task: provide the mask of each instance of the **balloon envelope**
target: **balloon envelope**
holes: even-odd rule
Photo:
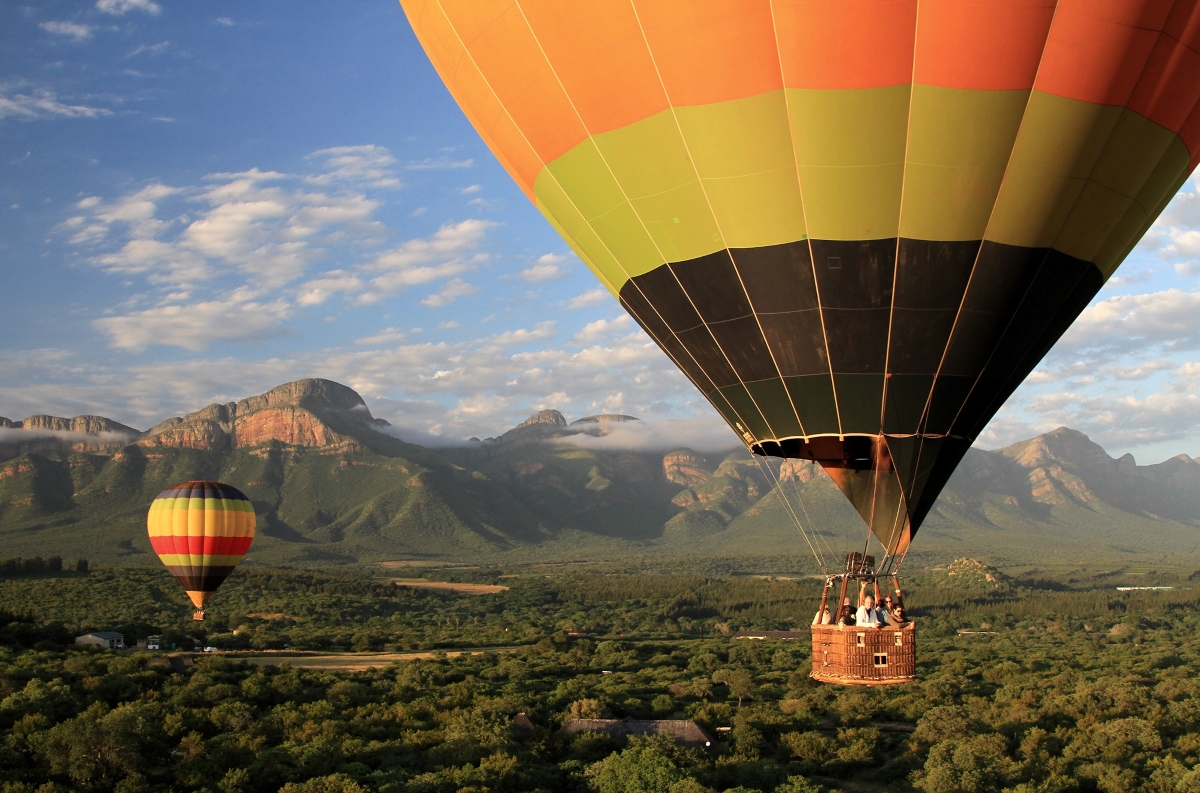
[[[254,538],[256,521],[253,506],[244,494],[232,486],[212,481],[195,480],[177,484],[159,494],[150,506],[147,523],[151,544],[160,559],[185,590],[197,609],[203,609],[205,602],[229,575],[245,554]]]
[[[1165,0],[591,0],[401,0],[413,28],[451,93],[508,172],[581,258],[756,453],[816,460],[825,467],[890,553],[904,550],[955,467],[984,426],[1093,297],[1186,179],[1200,152],[1200,12],[1196,3]]]

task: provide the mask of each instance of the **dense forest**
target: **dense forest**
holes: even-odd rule
[[[1184,585],[1168,591],[1117,592],[1112,577],[1025,581],[931,573],[915,576],[909,601],[920,631],[918,681],[905,687],[849,688],[815,684],[807,677],[809,649],[805,641],[747,641],[731,638],[737,627],[780,628],[807,624],[817,592],[814,582],[709,576],[478,570],[456,576],[510,587],[484,596],[398,586],[366,571],[244,570],[228,580],[204,623],[191,622],[188,603],[164,571],[101,568],[23,573],[0,579],[0,782],[5,793],[66,790],[177,791],[417,791],[783,792],[830,790],[1170,792],[1200,792],[1200,683],[1193,672],[1200,653],[1200,592]],[[706,750],[659,737],[615,743],[606,734],[559,732],[572,717],[691,718],[719,739]],[[130,639],[163,634],[181,648],[213,645],[228,652],[194,655],[194,666],[179,672],[155,653],[100,651],[71,645],[76,632],[119,629]],[[304,651],[433,650],[430,656],[359,672],[304,668]],[[444,650],[483,646],[493,650],[454,656]],[[534,729],[517,729],[512,718],[523,711]]]

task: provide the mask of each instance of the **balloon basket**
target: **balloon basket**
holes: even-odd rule
[[[915,623],[903,613],[903,598],[897,573],[876,571],[874,557],[852,552],[847,556],[843,570],[826,578],[817,620],[811,625],[812,645],[812,678],[820,682],[848,685],[878,686],[909,683],[915,679]],[[881,600],[880,583],[888,604],[898,606],[897,616],[888,618],[890,624],[857,626],[853,614],[869,595],[877,605]],[[887,594],[889,583],[893,584],[895,597]],[[857,584],[856,596],[851,584]]]
[[[848,685],[878,686],[911,683],[915,678],[915,627],[911,621],[902,626],[881,628],[829,625],[812,625],[812,678],[820,682]]]
[[[204,610],[196,610],[193,615],[193,620],[198,621],[204,621]]]

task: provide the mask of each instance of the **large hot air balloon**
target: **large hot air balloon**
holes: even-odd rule
[[[417,36],[459,105],[514,180],[610,291],[702,392],[754,454],[816,461],[832,476],[878,540],[885,570],[902,556],[944,484],[983,427],[1094,296],[1183,183],[1200,156],[1200,10],[1192,0],[400,0]]]
[[[212,481],[195,480],[177,484],[160,493],[150,506],[147,522],[152,547],[169,571],[181,584],[196,608],[195,619],[203,619],[204,604],[240,562],[254,538],[256,522],[252,504],[242,492],[232,486]]]

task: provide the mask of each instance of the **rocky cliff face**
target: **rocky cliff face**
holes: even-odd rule
[[[273,440],[292,446],[316,447],[353,445],[354,439],[351,434],[336,431],[330,425],[332,419],[338,418],[353,425],[374,429],[389,425],[385,420],[374,419],[362,398],[352,389],[332,381],[317,379],[305,379],[279,386],[261,395],[226,404],[213,404],[182,418],[169,419],[153,428],[137,445],[145,447],[187,448],[201,450],[225,450],[254,446]]]
[[[713,470],[709,465],[706,459],[692,450],[676,450],[665,455],[662,462],[664,475],[668,481],[689,488],[701,485],[711,477]]]
[[[0,416],[0,459],[8,459],[25,454],[37,454],[50,457],[59,457],[75,453],[111,453],[143,435],[141,431],[100,416],[85,415],[68,418],[46,415],[35,415],[17,422]]]

